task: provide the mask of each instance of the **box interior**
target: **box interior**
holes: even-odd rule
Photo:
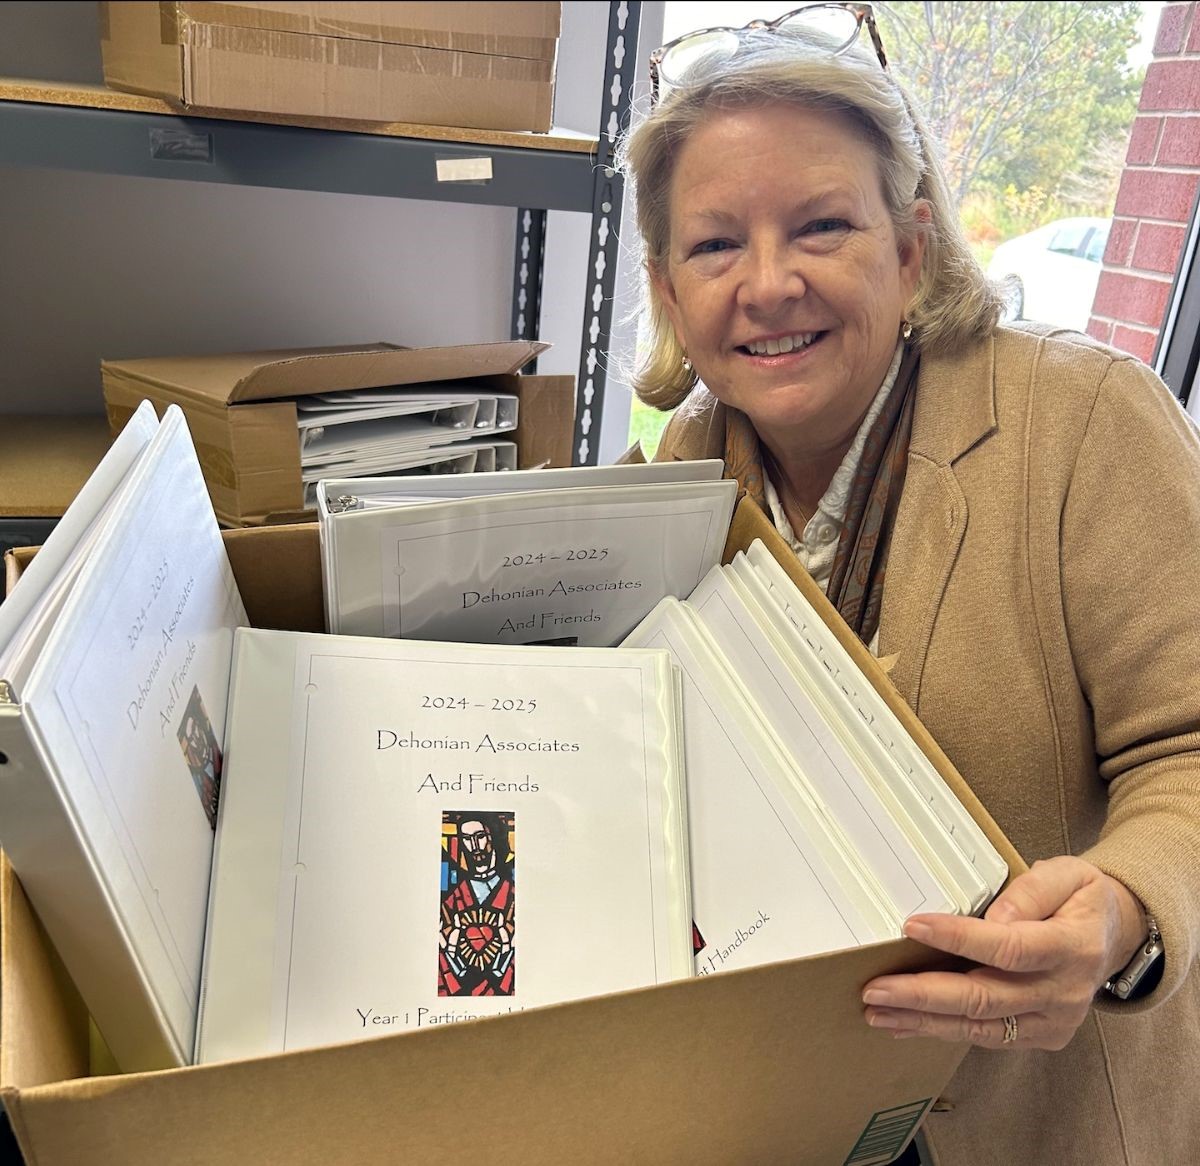
[[[890,1137],[889,1154],[898,1152],[967,1049],[934,1041],[897,1042],[862,1022],[861,987],[877,973],[956,966],[907,939],[461,1024],[438,1024],[410,1033],[238,1062],[123,1076],[86,1076],[91,1055],[87,1018],[6,862],[0,872],[0,1091],[19,1141],[31,1161],[142,1164],[285,1160],[302,1166],[340,1160],[433,1161],[462,1128],[463,1084],[481,1083],[503,1102],[488,1110],[487,1136],[522,1163],[727,1163],[735,1161],[843,1162],[863,1138]],[[317,529],[310,525],[224,532],[226,545],[253,623],[318,631],[323,625]],[[892,689],[896,710],[922,740],[1016,875],[1025,865]],[[735,518],[725,556],[774,531],[762,515],[744,502]],[[869,654],[863,670],[886,695],[891,685]],[[21,550],[9,556],[10,580],[33,553]]]

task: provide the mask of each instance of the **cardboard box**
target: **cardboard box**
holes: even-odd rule
[[[86,1077],[90,1036],[81,1008],[5,859],[0,872],[0,1094],[28,1162],[49,1166],[87,1162],[91,1166],[210,1166],[217,1164],[437,1163],[478,1137],[521,1166],[639,1162],[662,1166],[794,1163],[800,1166],[881,1166],[897,1155],[966,1052],[966,1046],[919,1040],[898,1042],[864,1024],[860,994],[864,982],[881,973],[954,966],[952,961],[904,940],[351,1044],[234,1062],[126,1076]],[[252,622],[308,630],[323,628],[317,532],[313,524],[225,532],[226,543]],[[839,636],[1005,857],[1014,875],[1025,866],[858,640],[839,627]],[[760,536],[777,550],[783,544],[761,514],[745,502],[735,517],[725,558]],[[819,589],[796,567],[796,580],[819,611],[832,611]],[[32,552],[9,555],[10,583]]]
[[[133,2],[101,3],[103,75],[110,87],[161,96],[196,109],[271,113],[490,129],[548,131],[552,123],[554,75],[561,20],[561,3],[501,3],[299,2]]]
[[[111,432],[118,433],[142,399],[150,399],[160,413],[171,402],[184,411],[219,521],[231,527],[311,520],[315,512],[304,509],[300,447],[295,406],[292,398],[320,392],[450,380],[470,380],[492,391],[515,394],[519,398],[517,430],[498,436],[517,442],[519,468],[571,465],[574,419],[574,379],[568,376],[519,376],[516,371],[549,346],[528,340],[414,350],[387,344],[207,356],[104,361],[101,366],[104,396]]]

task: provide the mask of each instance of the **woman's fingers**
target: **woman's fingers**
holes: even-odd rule
[[[985,1019],[973,1019],[963,1016],[944,1016],[904,1010],[869,1008],[866,1015],[868,1023],[873,1027],[892,1032],[895,1037],[922,1036],[953,1042],[969,1042],[980,1047],[996,1049],[1007,1048],[1029,1048],[1058,1049],[1066,1044],[1074,1030],[1049,1023],[1043,1015],[1032,1013]]]
[[[1034,921],[1049,919],[1075,894],[1093,881],[1100,872],[1090,865],[1071,856],[1060,856],[1055,858],[1035,862],[1031,868],[1013,880],[990,905],[984,916],[985,920],[1001,923],[1012,923],[1019,920]]]
[[[1060,966],[1067,954],[1074,950],[1071,941],[1057,921],[998,923],[967,916],[932,914],[911,917],[904,925],[904,934],[920,943],[1003,971],[1023,973],[1047,971]]]
[[[864,991],[863,1000],[867,1005],[983,1020],[994,1019],[1017,1013],[1042,1011],[1052,1002],[1055,986],[1043,978],[1006,976],[983,968],[967,973],[937,972],[881,977],[871,982]]]

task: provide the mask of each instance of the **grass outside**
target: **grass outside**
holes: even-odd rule
[[[662,432],[672,415],[647,406],[635,398],[632,403],[630,416],[629,445],[640,440],[645,457],[648,461],[652,459],[660,441]]]

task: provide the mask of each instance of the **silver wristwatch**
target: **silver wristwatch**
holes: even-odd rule
[[[1143,982],[1152,969],[1159,969],[1165,958],[1165,949],[1156,923],[1152,917],[1147,915],[1149,934],[1128,964],[1104,983],[1103,990],[1122,1000],[1126,1000],[1133,996],[1139,984]]]

